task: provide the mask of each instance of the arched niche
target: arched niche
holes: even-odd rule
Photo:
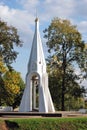
[[[39,91],[40,81],[40,77],[38,73],[32,73],[31,76],[31,80],[32,94],[32,111],[39,111]]]

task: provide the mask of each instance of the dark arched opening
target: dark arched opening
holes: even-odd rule
[[[37,74],[34,74],[31,79],[32,83],[32,111],[38,111],[39,109],[39,78]]]

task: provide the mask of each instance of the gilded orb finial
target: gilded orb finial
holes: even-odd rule
[[[36,16],[35,22],[39,21],[38,20],[38,18]]]

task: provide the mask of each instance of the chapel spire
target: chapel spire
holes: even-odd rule
[[[21,112],[26,112],[36,110],[38,109],[38,112],[55,112],[54,106],[52,100],[48,86],[48,75],[46,69],[46,64],[44,55],[43,50],[43,48],[40,35],[39,28],[39,21],[38,17],[36,17],[35,22],[35,29],[32,45],[30,56],[29,62],[28,65],[28,71],[26,77],[26,85],[21,102],[19,110]],[[38,98],[37,96],[38,94]],[[37,90],[39,91],[36,91]]]

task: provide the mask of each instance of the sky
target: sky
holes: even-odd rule
[[[4,20],[9,25],[11,25],[17,28],[18,29],[18,33],[20,37],[20,38],[23,42],[23,47],[16,48],[16,49],[19,53],[19,54],[16,60],[12,65],[16,71],[20,72],[22,76],[23,79],[25,80],[26,75],[27,71],[27,66],[29,59],[30,52],[33,38],[35,25],[35,21],[36,15],[39,17],[40,25],[40,32],[43,45],[43,49],[46,57],[48,53],[47,54],[46,42],[44,38],[43,37],[44,35],[43,30],[49,26],[51,21],[54,17],[60,17],[58,18],[66,19],[70,20],[73,25],[77,25],[77,28],[82,35],[83,39],[83,40],[87,42],[87,0],[0,0],[0,16],[1,20]],[[85,81],[84,80],[84,84],[85,86],[87,82]]]

